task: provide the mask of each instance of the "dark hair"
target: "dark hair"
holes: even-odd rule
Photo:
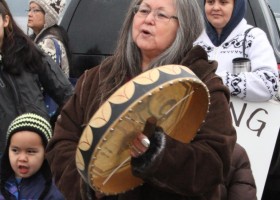
[[[15,22],[7,4],[4,0],[0,1],[0,13],[3,20],[7,15],[9,18],[9,22],[8,26],[4,28],[4,35],[3,42],[1,50],[2,50],[2,55],[3,69],[7,72],[15,75],[21,73],[23,69],[28,70],[31,72],[35,72],[41,69],[43,65],[42,56],[43,58],[43,53],[39,49],[33,42],[18,26]]]

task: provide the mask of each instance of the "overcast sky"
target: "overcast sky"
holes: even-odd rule
[[[20,16],[26,15],[27,17],[27,12],[26,14],[25,10],[28,9],[28,2],[30,1],[26,0],[6,0],[11,11],[13,16],[15,16],[22,15]]]

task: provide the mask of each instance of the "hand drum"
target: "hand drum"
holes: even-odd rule
[[[85,181],[95,190],[110,195],[126,192],[142,184],[143,180],[132,175],[130,163],[130,150],[129,145],[131,141],[136,135],[136,133],[143,130],[146,120],[153,115],[157,120],[157,125],[162,127],[165,132],[173,138],[186,143],[190,142],[197,132],[207,113],[209,104],[209,93],[207,88],[203,82],[186,66],[176,65],[165,65],[147,71],[134,78],[125,84],[109,97],[107,101],[102,105],[92,117],[84,130],[80,139],[76,153],[76,165],[79,172]]]

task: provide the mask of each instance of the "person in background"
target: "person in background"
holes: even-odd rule
[[[228,0],[224,1],[218,0],[204,0],[204,16],[206,24],[206,28],[201,35],[195,42],[194,45],[201,45],[207,51],[209,59],[213,59],[218,61],[218,68],[216,73],[222,77],[225,85],[230,89],[231,95],[249,101],[266,101],[272,99],[279,100],[279,95],[277,89],[279,93],[279,75],[277,69],[277,63],[271,46],[265,32],[258,27],[254,27],[248,24],[244,17],[246,12],[247,4],[247,0]],[[280,181],[279,174],[276,169],[280,169],[276,161],[280,158],[279,149],[276,145],[266,184],[263,195],[263,200],[278,198],[280,192],[278,186]],[[251,68],[245,71],[238,73],[234,72],[233,59],[244,57],[250,60],[251,64]],[[277,143],[280,142],[278,135]]]
[[[51,171],[45,156],[45,149],[48,142],[52,135],[52,131],[51,126],[47,120],[37,114],[31,113],[25,113],[15,118],[10,125],[7,132],[7,143],[1,163],[0,189],[0,200],[9,199],[50,199],[63,200],[64,198],[60,191],[58,190],[53,181]]]
[[[236,143],[234,149],[232,156],[231,163],[230,171],[227,178],[226,178],[224,183],[220,187],[222,192],[220,193],[227,195],[220,199],[233,200],[257,200],[257,189],[251,166],[250,160],[246,151],[240,144]]]
[[[70,62],[71,58],[68,35],[64,28],[58,25],[59,16],[62,12],[65,6],[65,0],[29,0],[28,19],[28,27],[33,30],[33,34],[30,36],[38,46],[58,64],[63,71],[65,75],[69,79],[71,83],[75,84],[75,80],[69,77]],[[43,90],[44,96],[44,100],[49,114],[51,118],[51,123],[53,127],[59,114],[60,109],[53,99],[47,94]]]
[[[55,127],[54,134],[47,147],[47,158],[50,164],[57,186],[67,199],[112,199],[113,197],[91,190],[87,184],[80,175],[76,167],[75,158],[78,143],[84,129],[95,112],[114,92],[129,80],[150,69],[169,64],[180,64],[186,66],[196,74],[206,85],[210,92],[210,106],[208,114],[192,142],[185,144],[171,138],[162,129],[158,129],[150,139],[150,146],[144,146],[140,141],[149,139],[140,132],[131,142],[132,172],[135,176],[142,178],[146,183],[132,190],[116,196],[115,198],[121,200],[152,200],[159,199],[163,200],[212,199],[221,199],[219,186],[228,175],[231,163],[231,158],[236,140],[236,132],[233,125],[229,108],[229,90],[215,73],[217,66],[216,62],[208,62],[207,53],[199,46],[193,47],[193,43],[203,30],[203,21],[201,12],[197,1],[191,0],[136,0],[131,3],[125,19],[114,55],[106,59],[98,66],[84,72],[77,82],[74,94],[64,106]]]
[[[28,112],[36,113],[45,118],[48,119],[49,117],[43,98],[41,87],[56,101],[59,106],[62,106],[73,93],[73,88],[71,84],[58,66],[49,56],[45,56],[40,49],[36,47],[31,39],[17,26],[5,1],[0,1],[0,120],[1,124],[0,129],[0,158],[5,146],[7,129],[12,120],[20,114]]]
[[[247,5],[247,0],[228,0],[224,1],[220,0],[204,0],[204,13],[206,24],[206,29],[194,43],[194,45],[200,45],[207,51],[209,60],[216,60],[218,64],[217,74],[222,77],[224,83],[230,90],[231,95],[249,101],[266,101],[272,99],[276,94],[278,90],[278,76],[277,65],[273,50],[264,31],[256,27],[252,28],[244,18]],[[236,58],[245,58],[250,61],[250,66],[247,70],[239,72],[234,72],[233,61]]]
[[[29,0],[28,19],[28,27],[33,30],[33,34],[30,36],[39,47],[46,53],[53,58],[54,61],[59,64],[65,75],[69,77],[70,50],[69,45],[69,41],[67,33],[64,28],[58,25],[59,16],[62,12],[65,6],[65,0]]]

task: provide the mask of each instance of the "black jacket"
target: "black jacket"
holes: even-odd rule
[[[43,70],[37,73],[32,73],[27,71],[23,71],[20,75],[12,75],[3,70],[3,65],[1,60],[0,63],[0,158],[4,150],[6,138],[6,133],[9,125],[14,118],[20,114],[28,112],[33,112],[38,114],[47,119],[49,118],[43,99],[42,90],[41,86],[56,102],[61,107],[66,101],[73,93],[73,88],[71,84],[65,76],[59,67],[49,56],[43,58]]]

